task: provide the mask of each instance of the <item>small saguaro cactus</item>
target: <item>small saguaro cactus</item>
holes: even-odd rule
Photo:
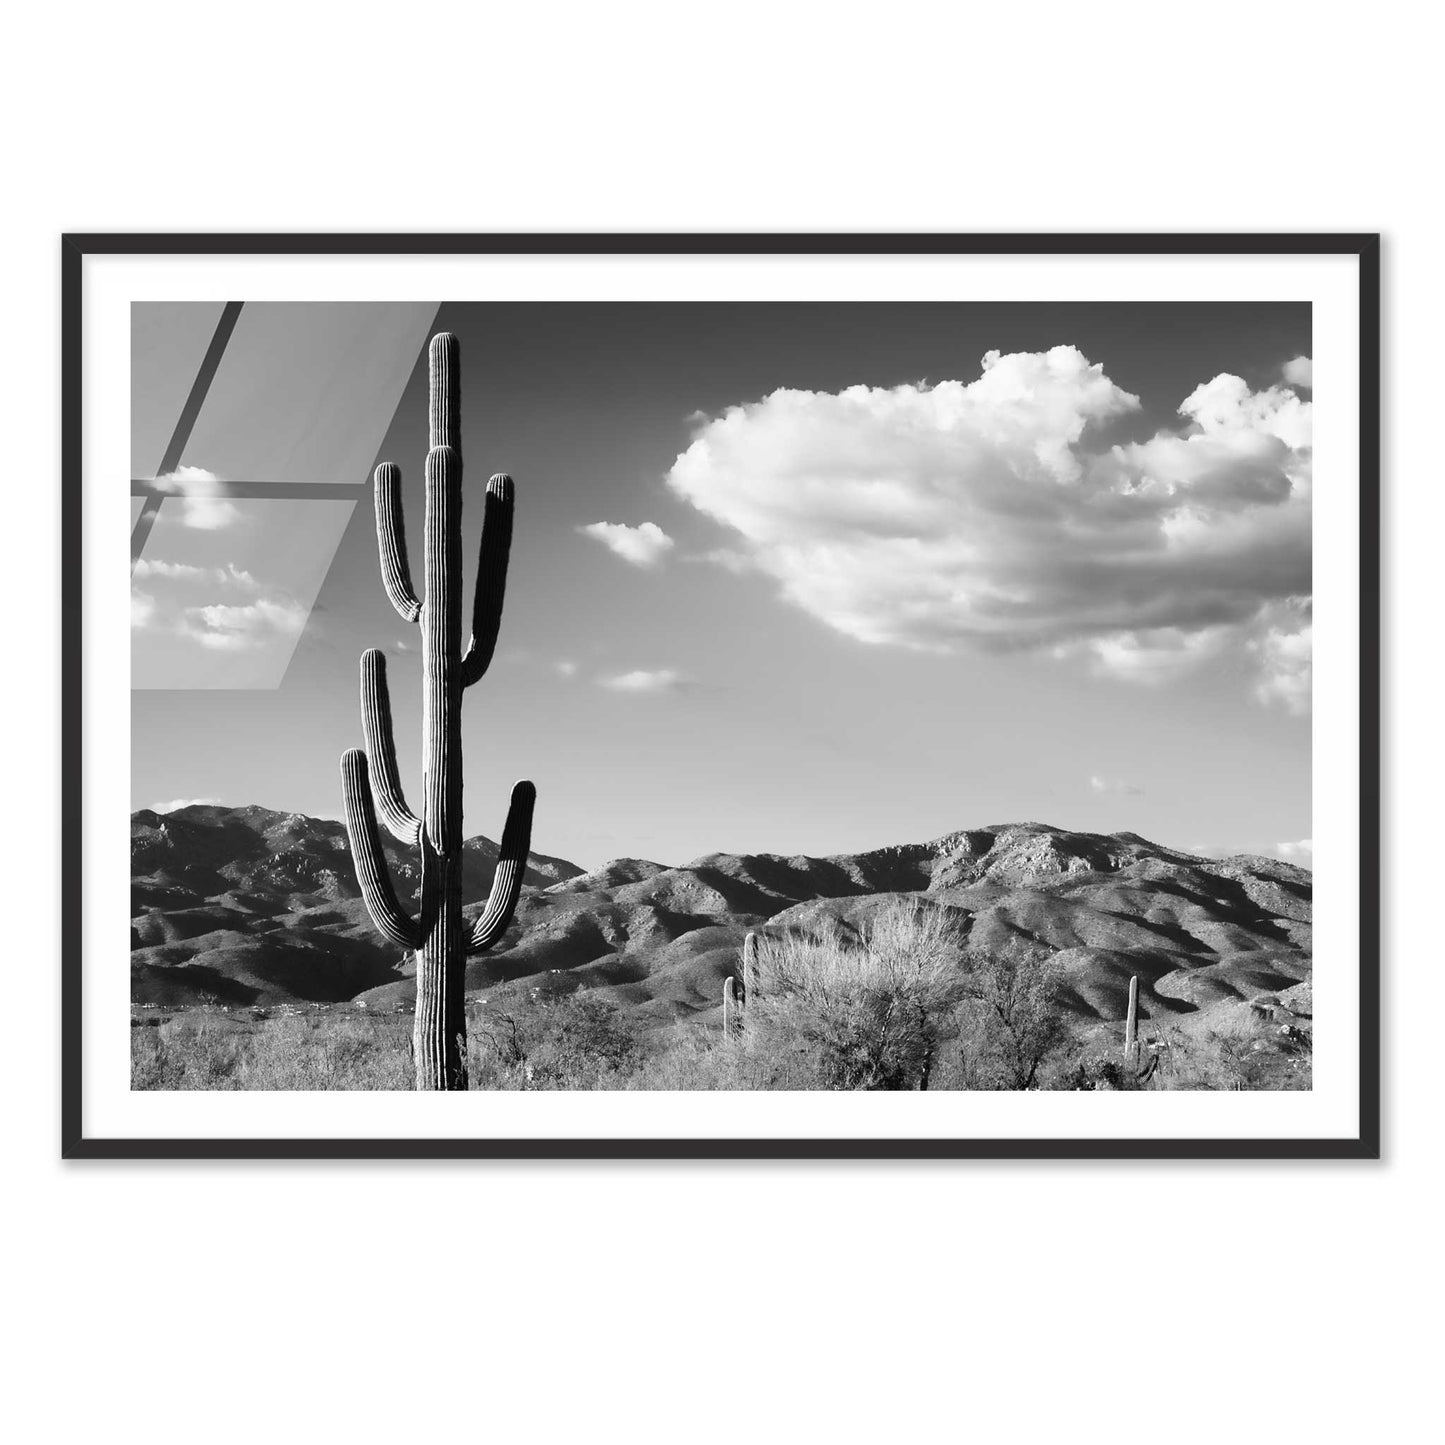
[[[743,968],[742,981],[744,1005],[750,1004],[757,995],[759,987],[758,939],[756,933],[748,932],[745,937],[743,952]]]
[[[1126,1065],[1137,1069],[1139,1060],[1139,1047],[1137,1035],[1138,975],[1131,976],[1129,987],[1125,1034],[1124,1055]]]
[[[490,949],[506,931],[518,902],[529,851],[535,789],[529,780],[514,785],[488,904],[470,928],[462,916],[462,692],[486,675],[500,627],[512,527],[513,483],[507,475],[494,475],[487,485],[469,646],[461,647],[462,585],[461,529],[462,485],[458,341],[443,332],[429,346],[429,447],[425,471],[424,598],[413,591],[406,546],[398,467],[384,462],[375,472],[375,502],[381,574],[386,594],[403,620],[419,624],[422,643],[423,699],[422,807],[418,816],[405,803],[398,770],[383,652],[370,648],[360,658],[364,749],[347,750],[341,763],[348,835],[362,893],[375,927],[388,941],[415,952],[417,993],[413,1049],[417,1090],[461,1090],[467,1087],[464,997],[466,958]],[[400,841],[420,852],[420,900],[416,918],[398,901],[381,847],[377,816]]]
[[[731,1038],[741,1029],[741,1019],[740,1001],[737,991],[737,979],[730,974],[723,982],[723,1033],[725,1038]]]
[[[742,980],[731,974],[723,982],[723,1029],[725,1037],[733,1037],[742,1029],[748,1007],[757,995],[758,981],[757,935],[749,931],[745,937],[742,959]]]

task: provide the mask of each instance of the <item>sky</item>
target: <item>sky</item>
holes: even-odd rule
[[[1091,831],[1128,830],[1179,848],[1310,858],[1310,311],[1296,303],[244,305],[170,472],[160,473],[222,314],[220,303],[136,307],[133,316],[133,488],[162,499],[132,574],[132,799],[134,808],[202,799],[340,817],[339,754],[360,742],[358,655],[369,645],[386,649],[404,783],[419,797],[420,662],[416,629],[393,613],[380,585],[368,475],[378,460],[398,462],[419,580],[428,335],[450,329],[461,338],[468,594],[486,476],[505,469],[517,480],[516,520],[501,637],[491,671],[464,699],[467,832],[498,836],[512,780],[529,776],[539,788],[533,847],[589,867],[626,855],[677,865],[713,851],[827,854],[926,840],[962,828],[1031,820]]]

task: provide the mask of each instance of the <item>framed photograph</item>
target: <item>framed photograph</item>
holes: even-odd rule
[[[69,1157],[1378,1157],[1379,1147],[1379,241],[1374,235],[77,235],[64,238],[64,1153]]]

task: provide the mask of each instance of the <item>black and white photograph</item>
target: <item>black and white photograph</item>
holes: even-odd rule
[[[133,4],[25,11],[0,102],[6,125],[6,689],[6,1423],[28,1445],[140,1431],[149,1445],[516,1440],[525,1445],[875,1445],[893,1439],[1079,1445],[1157,1434],[1172,1445],[1406,1445],[1429,1433],[1442,1188],[1438,1039],[1440,372],[1437,47],[1420,6],[1059,4],[832,6],[804,0],[373,6]]]
[[[1353,1073],[1366,958],[1335,926],[1315,1007],[1314,864],[1354,872],[1361,840],[1316,806],[1316,576],[1336,687],[1359,689],[1352,599],[1316,555],[1317,424],[1358,416],[1358,359],[1300,298],[1009,299],[965,251],[947,263],[986,293],[976,299],[130,299],[121,313],[129,365],[128,877],[127,931],[106,936],[107,1000],[129,961],[124,1005],[85,1020],[127,1042],[129,1095],[477,1092],[467,1129],[508,1135],[556,1105],[511,1095],[586,1095],[589,1126],[623,1138],[648,1109],[745,1133],[773,1095],[825,1095],[829,1132],[1000,1136],[1003,1127],[1188,1135],[1205,1095],[1259,1095],[1256,1134],[1317,1086],[1317,1029]],[[1361,506],[1361,456],[1340,443],[1318,472],[1337,517]]]

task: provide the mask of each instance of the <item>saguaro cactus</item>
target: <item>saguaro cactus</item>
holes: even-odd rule
[[[455,1090],[467,1088],[464,994],[466,958],[489,949],[502,937],[515,911],[528,858],[535,789],[529,780],[514,785],[488,904],[470,928],[462,917],[462,798],[461,707],[463,690],[482,679],[491,660],[500,624],[512,527],[513,483],[507,475],[494,475],[487,484],[470,642],[461,650],[462,551],[461,546],[462,467],[458,339],[446,332],[433,337],[429,350],[429,447],[425,471],[424,598],[418,599],[411,584],[397,466],[385,462],[375,472],[375,503],[382,583],[397,613],[421,630],[423,679],[423,798],[419,817],[407,806],[399,779],[383,652],[370,648],[361,657],[361,699],[365,748],[346,751],[341,764],[348,834],[363,896],[375,926],[387,940],[416,953],[415,1076],[417,1090]],[[394,835],[420,852],[420,901],[416,918],[397,899],[381,848],[377,815]]]
[[[1139,1050],[1137,1037],[1138,975],[1130,977],[1125,1035],[1124,1054],[1125,1061],[1128,1066],[1137,1068],[1139,1059]]]

